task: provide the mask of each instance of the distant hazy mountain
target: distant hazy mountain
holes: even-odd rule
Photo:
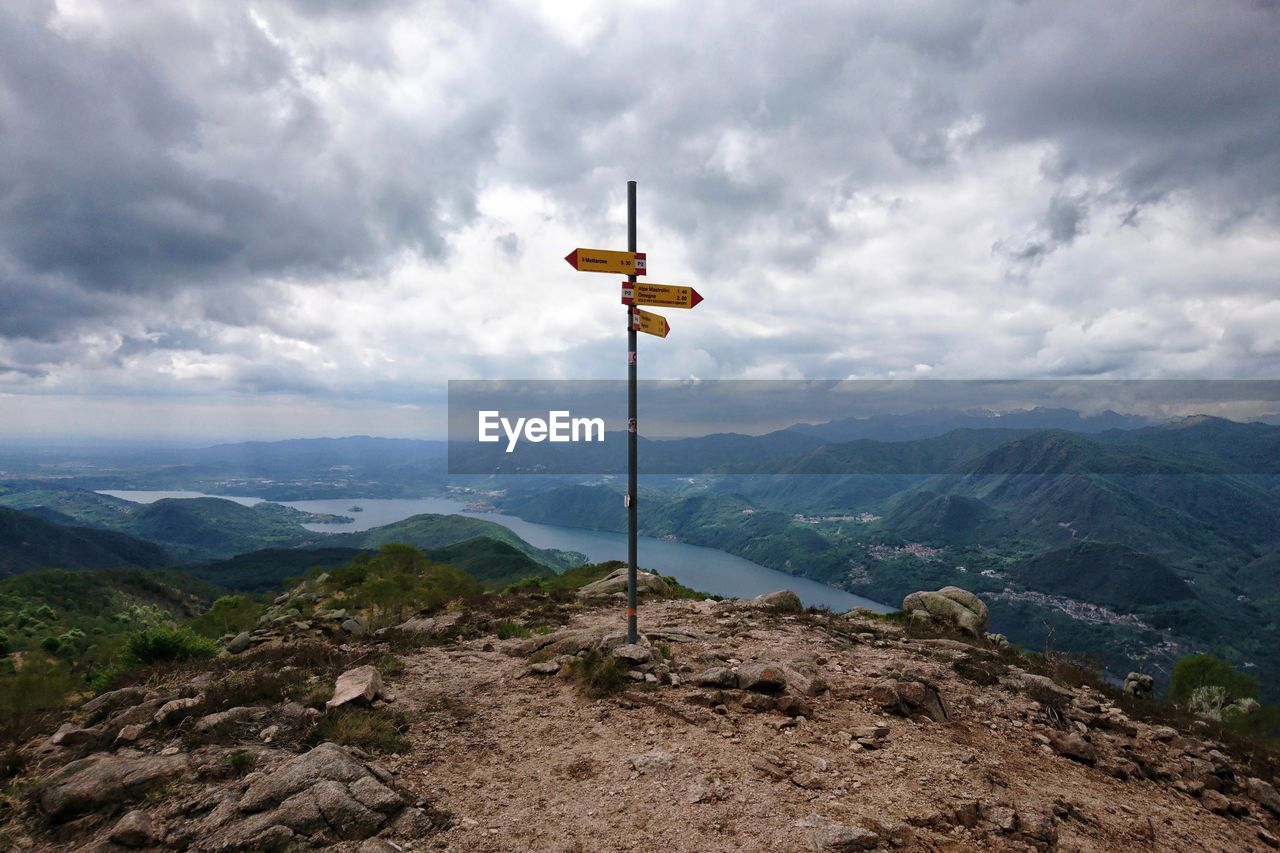
[[[1098,433],[1113,429],[1126,430],[1149,426],[1153,423],[1146,417],[1120,414],[1110,410],[1087,416],[1070,409],[1037,407],[1032,409],[1002,413],[986,411],[961,411],[941,409],[902,414],[873,415],[863,418],[847,418],[819,424],[798,423],[789,430],[835,442],[844,442],[860,439],[883,441],[915,440],[942,435],[957,429],[991,429],[1036,430],[1055,429],[1086,433]]]

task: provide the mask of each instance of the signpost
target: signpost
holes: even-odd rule
[[[628,358],[628,485],[624,503],[628,511],[627,642],[638,642],[637,619],[637,456],[638,434],[637,409],[637,330],[664,339],[671,328],[663,316],[642,310],[639,305],[685,308],[693,308],[703,300],[694,288],[674,285],[637,283],[637,276],[647,273],[647,254],[636,251],[636,181],[628,181],[628,251],[576,248],[564,258],[575,270],[628,275],[628,280],[622,284],[623,304],[627,305]]]
[[[635,326],[636,330],[665,339],[671,328],[666,319],[660,315],[638,308],[634,308]]]
[[[696,290],[690,287],[642,282],[623,282],[622,287],[622,304],[629,304],[690,309],[700,303],[703,298]]]

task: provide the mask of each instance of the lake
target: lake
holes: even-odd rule
[[[640,536],[638,543],[638,564],[644,568],[675,577],[686,586],[725,597],[747,598],[785,588],[793,590],[806,606],[824,607],[839,613],[861,606],[883,613],[893,608],[814,581],[777,571],[720,550]],[[541,524],[502,514],[467,512],[464,502],[444,497],[412,499],[335,499],[279,502],[302,511],[343,515],[356,519],[352,524],[303,524],[310,531],[329,534],[355,532],[390,524],[420,513],[457,514],[493,521],[508,528],[535,547],[581,552],[592,562],[626,560],[627,540],[626,534]],[[103,490],[104,494],[144,504],[164,498],[220,497],[251,507],[262,499],[184,492]],[[351,506],[362,506],[363,512],[349,512]]]

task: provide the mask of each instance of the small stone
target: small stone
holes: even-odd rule
[[[561,670],[561,664],[554,661],[535,663],[531,665],[529,670],[531,674],[538,675],[553,675],[557,673]]]
[[[807,835],[812,849],[821,853],[843,853],[847,851],[872,850],[881,844],[879,836],[870,830],[846,825],[817,814],[812,814],[796,823],[797,827],[808,830]]]
[[[818,790],[823,788],[824,784],[822,776],[816,771],[812,770],[803,770],[792,774],[790,778],[793,784],[803,789],[810,790]]]
[[[1230,808],[1230,800],[1224,795],[1216,790],[1206,789],[1201,793],[1201,802],[1208,810],[1216,814],[1225,814]]]
[[[262,729],[259,733],[260,739],[265,743],[269,743],[280,733],[280,725],[274,724]]]
[[[109,836],[110,840],[127,847],[136,848],[146,846],[154,840],[154,832],[150,819],[146,813],[138,810],[134,810],[127,813],[115,824]]]
[[[1097,763],[1098,755],[1096,747],[1081,735],[1072,731],[1059,734],[1050,735],[1051,746],[1061,755],[1088,765]]]
[[[134,724],[128,725],[121,728],[116,737],[116,742],[130,743],[136,741],[142,734],[145,730],[145,724]]]
[[[646,663],[651,659],[652,654],[650,649],[638,644],[623,644],[613,649],[612,656],[628,661],[634,665],[638,665]]]
[[[1259,840],[1267,846],[1274,849],[1280,848],[1280,839],[1265,829],[1259,828],[1257,833]]]
[[[155,714],[153,718],[157,724],[167,724],[176,723],[194,714],[203,702],[203,696],[175,699],[162,706]]]
[[[341,629],[345,632],[356,638],[360,638],[365,636],[367,632],[367,627],[359,619],[349,618],[341,623]]]
[[[690,680],[695,684],[702,687],[724,688],[735,686],[736,678],[732,670],[726,667],[713,667],[692,676]]]
[[[779,698],[776,703],[776,710],[790,717],[801,717],[812,718],[813,712],[811,704],[803,697],[786,695]]]
[[[660,775],[670,770],[673,765],[673,754],[659,750],[652,750],[645,753],[629,756],[627,761],[635,771],[643,775]]]

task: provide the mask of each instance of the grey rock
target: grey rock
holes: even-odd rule
[[[984,602],[971,592],[950,585],[934,592],[924,591],[913,592],[904,598],[902,610],[913,618],[935,622],[949,622],[965,633],[977,638],[984,638],[989,626],[989,611]]]
[[[326,704],[326,708],[331,709],[353,702],[371,702],[382,693],[383,687],[380,674],[373,665],[364,665],[342,673],[336,681],[333,696]]]
[[[1091,766],[1098,761],[1098,755],[1096,747],[1075,731],[1049,734],[1050,744],[1055,751],[1066,757]]]
[[[1201,793],[1201,802],[1209,811],[1218,814],[1224,814],[1228,812],[1231,806],[1231,801],[1224,795],[1216,790],[1206,789]]]
[[[736,683],[736,675],[729,667],[712,667],[690,677],[691,681],[698,686],[720,688],[734,687]]]
[[[356,638],[360,638],[365,636],[367,632],[367,627],[359,619],[349,618],[341,623],[342,630]]]
[[[146,688],[139,686],[131,686],[103,693],[86,702],[81,707],[81,711],[91,716],[110,713],[124,707],[135,705],[146,699],[148,692]]]
[[[622,644],[612,650],[612,655],[636,665],[647,663],[652,658],[652,653],[650,649],[638,644]]]
[[[371,838],[364,841],[357,850],[357,853],[400,853],[404,848],[393,846],[391,842],[381,838]]]
[[[321,780],[329,780],[347,783],[352,782],[367,774],[364,766],[342,747],[332,743],[324,743],[278,768],[269,775],[265,775],[252,783],[238,802],[238,809],[243,812],[258,812],[270,808]]]
[[[1075,695],[1073,690],[1059,685],[1048,677],[1018,670],[1014,673],[1030,696],[1042,700],[1046,699],[1050,701],[1070,701]]]
[[[627,592],[627,568],[620,568],[602,579],[584,586],[578,590],[578,595],[585,598],[606,596]],[[656,574],[637,571],[636,595],[651,595],[668,596],[672,593],[669,585]]]
[[[121,727],[117,734],[115,739],[116,743],[131,743],[135,741],[144,733],[146,726],[143,724],[132,724]]]
[[[435,827],[430,815],[422,809],[417,807],[408,807],[401,810],[394,818],[389,825],[390,831],[398,836],[406,838],[418,838],[426,835],[432,831]]]
[[[930,684],[920,681],[899,681],[895,679],[884,679],[872,687],[868,693],[868,697],[877,703],[886,712],[910,718],[923,716],[938,722],[945,722],[949,717],[938,691]]]
[[[800,717],[813,718],[813,707],[806,698],[792,695],[783,695],[776,700],[775,707],[779,712],[789,717]]]
[[[55,821],[106,805],[114,805],[139,798],[149,790],[184,773],[187,767],[185,755],[164,756],[146,755],[131,751],[114,754],[96,754],[67,764],[41,782],[37,799],[39,807],[44,814]]]
[[[369,808],[382,813],[392,813],[406,805],[402,797],[372,776],[364,776],[351,783],[349,787],[352,795],[364,805]]]
[[[203,695],[176,699],[166,703],[154,713],[153,720],[158,724],[174,724],[192,715],[200,708],[204,700]]]
[[[1245,787],[1246,792],[1250,798],[1270,811],[1276,816],[1280,816],[1280,794],[1270,783],[1255,777],[1251,777],[1246,780]]]
[[[109,840],[126,847],[135,848],[147,846],[155,840],[156,834],[149,816],[144,812],[137,810],[132,810],[123,815],[112,829],[109,835]]]
[[[529,669],[532,674],[539,675],[553,675],[559,672],[562,665],[554,661],[548,661],[539,663],[532,664]]]
[[[232,654],[240,654],[249,648],[252,642],[252,638],[250,632],[244,631],[235,636],[226,646],[228,652]]]
[[[367,807],[354,797],[351,792],[345,785],[333,780],[322,780],[311,787],[310,792],[328,824],[336,830],[342,838],[353,840],[367,838],[378,830],[386,820],[383,815]]]
[[[199,732],[207,732],[222,724],[240,722],[247,720],[256,716],[263,716],[269,709],[259,706],[248,707],[244,706],[237,706],[224,711],[206,715],[195,723],[195,730]]]
[[[59,746],[68,747],[93,745],[104,739],[105,735],[104,730],[94,727],[82,728],[70,722],[62,724],[46,742],[46,746]]]
[[[308,835],[327,828],[325,818],[309,788],[286,799],[272,812],[255,816],[247,821],[248,826],[243,827],[247,832],[258,826],[279,824],[288,827],[296,833]]]
[[[659,750],[652,750],[645,753],[628,756],[628,762],[636,772],[646,775],[661,775],[671,770],[674,760],[673,754]]]
[[[766,693],[780,693],[786,688],[787,684],[784,668],[779,664],[767,662],[757,662],[741,665],[736,674],[736,686],[740,689]]]
[[[786,613],[800,613],[804,611],[803,605],[797,595],[792,591],[784,589],[758,596],[750,600],[751,604],[757,608]]]
[[[817,814],[812,814],[796,823],[797,827],[806,830],[806,836],[812,849],[821,853],[845,853],[849,851],[873,850],[880,844],[880,837],[875,833],[866,829],[846,825]]]

